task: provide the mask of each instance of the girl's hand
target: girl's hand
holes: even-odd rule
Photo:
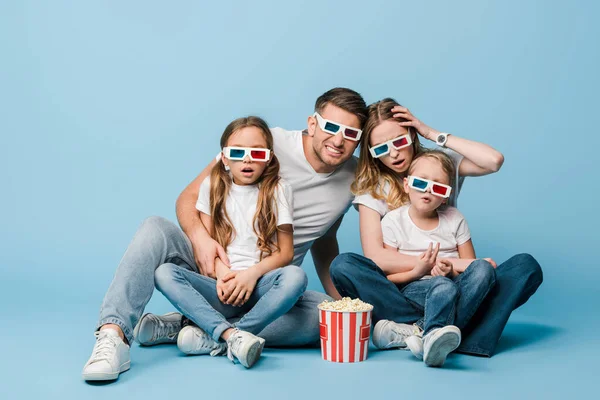
[[[407,108],[401,106],[397,106],[390,110],[394,113],[393,118],[403,118],[408,121],[398,123],[399,125],[407,128],[411,126],[415,128],[418,133],[425,138],[429,140],[434,141],[440,132],[426,125],[413,115]]]
[[[231,271],[221,278],[218,279],[216,287],[219,299],[223,304],[227,304],[227,300],[232,294],[236,287],[235,277],[238,273],[235,271]]]
[[[430,242],[428,249],[420,255],[419,255],[417,263],[413,269],[413,271],[419,279],[424,276],[430,273],[435,265],[440,246],[439,241],[434,249]]]
[[[238,307],[246,303],[252,294],[257,282],[260,277],[256,273],[254,268],[248,268],[248,269],[238,272],[235,276],[230,278],[229,274],[224,277],[224,281],[235,281],[235,288],[231,294],[227,299],[225,303]]]
[[[453,265],[449,260],[441,259],[439,260],[438,260],[436,264],[432,270],[432,276],[437,276],[452,277],[454,276],[454,272]]]

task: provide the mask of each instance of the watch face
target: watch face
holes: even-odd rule
[[[443,143],[445,140],[445,136],[441,134],[437,137],[437,142],[439,143]]]

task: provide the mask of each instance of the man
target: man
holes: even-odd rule
[[[160,217],[149,217],[142,225],[134,237],[118,267],[101,309],[96,342],[92,355],[84,367],[83,376],[85,380],[112,380],[129,368],[129,345],[135,337],[141,344],[175,343],[181,327],[181,315],[173,312],[160,317],[148,313],[140,318],[154,290],[154,271],[163,263],[173,263],[208,276],[214,276],[214,262],[217,257],[228,264],[227,256],[223,248],[209,236],[195,207],[200,185],[217,161],[213,161],[180,195],[177,202],[177,216],[182,229]],[[334,88],[316,99],[315,114],[308,117],[308,128],[304,131],[286,131],[280,128],[273,129],[274,151],[280,162],[280,174],[292,187],[294,194],[294,264],[299,266],[310,249],[320,281],[327,293],[334,298],[340,297],[330,278],[329,265],[339,252],[336,234],[341,222],[353,199],[350,189],[356,166],[356,159],[352,156],[359,142],[362,127],[367,117],[366,104],[358,92],[344,88]],[[271,346],[296,346],[316,343],[319,337],[317,305],[329,296],[308,290],[291,310],[268,326],[259,335]]]

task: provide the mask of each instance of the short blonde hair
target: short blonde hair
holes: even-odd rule
[[[410,165],[408,170],[408,174],[411,175],[415,168],[416,164],[420,159],[425,158],[431,158],[437,160],[440,164],[443,170],[447,175],[449,179],[449,185],[454,186],[455,179],[456,173],[456,169],[454,164],[451,158],[445,153],[441,151],[437,150],[431,150],[427,149],[422,151],[416,155]]]

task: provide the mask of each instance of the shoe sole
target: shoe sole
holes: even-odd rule
[[[139,340],[139,332],[147,316],[151,315],[151,313],[145,313],[140,319],[137,324],[134,328],[133,336],[135,341],[137,342],[142,346],[151,346],[159,344],[163,344],[176,343],[177,341],[177,337],[172,340],[162,340],[153,342],[149,341],[143,342]],[[171,312],[164,315],[166,316],[176,314],[182,315],[176,312]]]
[[[405,341],[406,345],[406,349],[411,351],[410,352],[418,359],[423,361],[423,346],[417,341],[421,340],[418,337],[414,336],[409,336]]]
[[[245,360],[239,359],[240,363],[246,368],[250,368],[257,362],[261,355],[263,347],[264,347],[264,343],[259,340],[252,343],[247,351]]]
[[[405,345],[399,345],[391,347],[387,347],[385,346],[389,343],[384,344],[380,343],[379,339],[381,335],[381,331],[383,328],[384,324],[379,321],[375,326],[373,332],[373,336],[372,340],[374,345],[380,350],[393,349],[397,348],[398,349],[407,350],[406,343],[403,344]]]
[[[119,377],[120,373],[124,372],[130,369],[130,361],[128,361],[119,367],[119,371],[114,373],[83,373],[82,376],[85,381],[102,381],[115,380]]]
[[[455,331],[445,331],[434,342],[425,356],[424,359],[425,364],[430,367],[442,367],[448,355],[460,345],[461,335]]]

